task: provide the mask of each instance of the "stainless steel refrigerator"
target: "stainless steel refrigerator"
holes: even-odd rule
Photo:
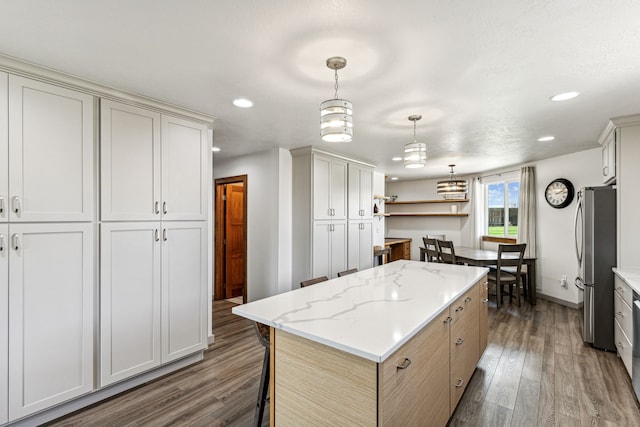
[[[575,245],[578,264],[578,275],[575,280],[575,285],[584,291],[583,324],[583,340],[597,348],[605,350],[615,351],[614,336],[614,275],[611,269],[616,266],[616,191],[613,186],[605,187],[590,187],[582,188],[578,193],[575,223]]]

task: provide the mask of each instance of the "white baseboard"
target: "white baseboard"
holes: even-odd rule
[[[551,296],[539,293],[537,293],[537,298],[545,299],[545,300],[559,304],[570,308],[579,309],[583,307],[583,302],[578,303],[574,303],[561,299]]]

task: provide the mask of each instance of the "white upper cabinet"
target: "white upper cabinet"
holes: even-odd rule
[[[372,219],[373,189],[373,170],[368,167],[359,166],[349,162],[348,169],[348,211],[349,219]]]
[[[0,424],[8,422],[8,294],[8,253],[9,249],[8,244],[8,224],[0,224]]]
[[[93,352],[94,340],[94,279],[93,270],[94,254],[92,242],[94,233],[94,225],[90,223],[55,224],[9,224],[10,243],[9,256],[9,420],[14,420],[94,390]]]
[[[614,183],[616,179],[616,146],[618,131],[617,129],[613,129],[602,142],[602,179],[604,184]]]
[[[318,155],[314,155],[313,160],[313,211],[315,220],[342,220],[346,219],[347,192],[347,162],[342,160]]]
[[[8,221],[9,211],[8,201],[9,187],[8,180],[9,176],[8,165],[8,81],[8,74],[0,72],[0,223]]]
[[[160,114],[148,110],[102,99],[100,108],[101,112],[101,220],[160,220],[161,204],[161,174]]]
[[[162,241],[162,333],[162,362],[167,363],[206,348],[207,326],[206,306],[207,254],[207,224],[203,222],[188,222],[163,222]]]
[[[207,220],[208,156],[207,127],[201,124],[156,113],[152,111],[112,101],[101,100],[101,219],[105,221],[156,220]]]
[[[208,161],[207,126],[164,115],[162,115],[162,202],[163,220],[207,220],[207,215]]]
[[[0,163],[3,176],[9,170],[9,184],[8,199],[3,202],[9,209],[10,222],[75,221],[89,221],[93,219],[94,145],[94,98],[90,95],[26,78],[10,75],[9,80],[9,124],[9,162]],[[0,178],[0,194],[2,194],[3,182]]]

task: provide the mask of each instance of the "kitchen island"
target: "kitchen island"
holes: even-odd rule
[[[487,325],[486,268],[473,267],[400,260],[391,263],[233,308],[234,313],[271,327],[271,425],[445,425],[458,402],[486,345]]]

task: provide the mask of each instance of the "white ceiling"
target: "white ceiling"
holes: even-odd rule
[[[597,138],[610,117],[640,113],[640,0],[404,0],[322,0],[132,0],[1,0],[0,5],[0,52],[103,84],[138,93],[216,116],[213,142],[223,150],[215,155],[215,161],[275,146],[288,148],[314,145],[374,162],[384,172],[407,180],[447,176],[447,163],[457,163],[457,174],[471,174],[597,147]],[[319,103],[333,97],[333,73],[324,63],[329,56],[347,57],[347,67],[340,71],[340,96],[354,103],[354,139],[352,143],[328,144],[319,139]],[[428,144],[428,167],[410,170],[391,160],[414,137],[410,114],[422,114],[417,130],[418,140]],[[562,103],[550,102],[549,96],[571,90],[582,92],[578,98]],[[244,110],[231,106],[232,99],[245,96],[255,101],[255,108]],[[555,142],[536,142],[543,135],[555,135]]]

